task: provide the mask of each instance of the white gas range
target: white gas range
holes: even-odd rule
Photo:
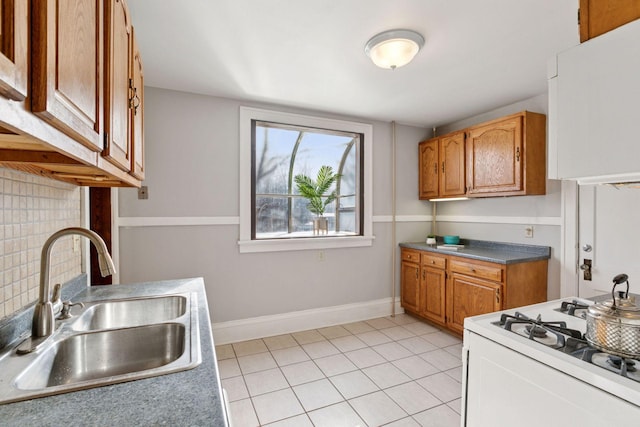
[[[640,361],[609,356],[588,346],[581,338],[586,330],[586,321],[581,316],[593,301],[572,297],[465,319],[463,354],[463,380],[462,427],[533,426],[636,426],[640,426]]]

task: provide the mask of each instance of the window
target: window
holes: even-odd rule
[[[370,125],[241,107],[240,114],[241,157],[240,196],[240,251],[245,252],[362,246],[371,244],[371,192],[366,190],[371,187],[370,154],[372,129]],[[298,189],[298,177],[302,175],[315,182],[320,170],[327,173],[328,167],[337,176],[323,194],[311,205]]]

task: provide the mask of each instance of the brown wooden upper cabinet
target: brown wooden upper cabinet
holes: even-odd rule
[[[102,113],[103,99],[103,0],[69,0],[65,1],[45,0],[32,0],[32,44],[31,48],[32,74],[31,105],[32,112],[92,150],[101,151],[103,147]]]
[[[106,79],[105,92],[107,96],[105,104],[105,120],[106,132],[103,156],[120,168],[126,171],[131,170],[131,136],[130,97],[133,89],[130,80],[130,65],[133,57],[131,53],[133,45],[132,40],[133,34],[127,7],[123,0],[105,0],[106,44]]]
[[[0,0],[0,95],[15,101],[23,101],[27,95],[28,77],[28,52],[27,48],[28,40],[28,2],[19,0]]]
[[[580,0],[580,41],[584,42],[590,39],[605,33],[620,26],[640,18],[640,1],[636,0]]]
[[[465,132],[455,132],[419,143],[419,199],[427,199],[453,197],[458,197],[465,194]]]
[[[133,45],[133,50],[132,69],[130,83],[130,88],[131,92],[130,97],[130,118],[132,125],[131,133],[132,155],[132,163],[131,174],[140,180],[144,180],[144,116],[143,112],[144,96],[144,76],[142,59],[137,44],[134,30]]]
[[[526,111],[472,127],[467,130],[466,151],[467,177],[467,195],[477,197],[526,195],[535,195],[546,194],[546,115]]]

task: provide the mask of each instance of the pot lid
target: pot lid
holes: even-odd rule
[[[630,320],[636,320],[640,321],[640,308],[635,301],[635,296],[629,294],[629,289],[628,276],[625,274],[621,274],[616,276],[613,280],[612,298],[599,303],[595,303],[589,307],[588,312],[593,315],[600,316],[607,316],[617,318],[622,318]],[[624,282],[626,282],[627,286],[626,292],[620,292],[618,297],[615,296],[615,286]]]

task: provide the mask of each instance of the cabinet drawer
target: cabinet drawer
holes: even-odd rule
[[[446,258],[426,254],[422,254],[422,265],[426,266],[430,266],[435,268],[444,269],[446,268]]]
[[[416,250],[408,249],[402,249],[401,254],[402,261],[408,261],[418,263],[420,262],[420,252]]]
[[[452,272],[457,272],[463,274],[481,278],[498,282],[502,282],[503,280],[501,267],[496,266],[492,266],[463,261],[451,260],[450,263],[450,268]]]

